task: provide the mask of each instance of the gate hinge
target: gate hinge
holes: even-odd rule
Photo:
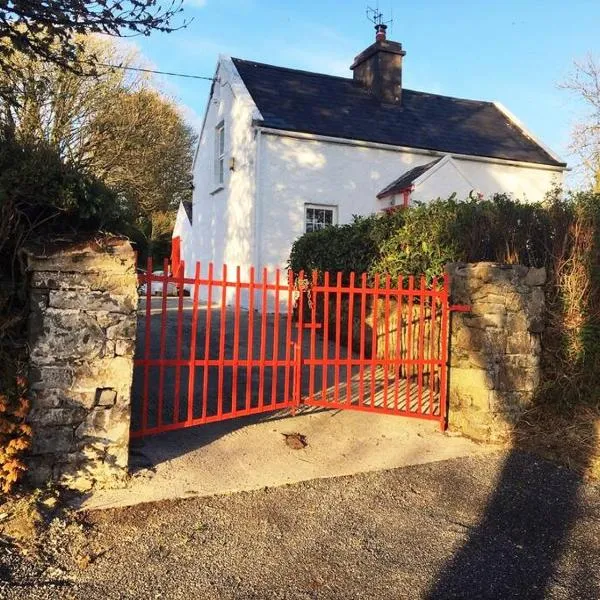
[[[471,312],[472,307],[469,305],[459,304],[455,304],[457,305],[450,305],[448,309],[452,312]]]

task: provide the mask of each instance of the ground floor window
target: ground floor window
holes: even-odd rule
[[[336,206],[317,205],[309,204],[305,208],[305,232],[310,232],[319,230],[331,225],[335,225],[337,220],[336,211]]]

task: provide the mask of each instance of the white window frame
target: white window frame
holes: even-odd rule
[[[219,188],[223,187],[225,182],[225,124],[222,120],[215,128],[214,162],[214,177],[215,185]]]
[[[312,203],[307,203],[304,207],[304,232],[307,233],[309,224],[308,217],[308,209],[319,210],[326,210],[331,212],[332,214],[331,224],[326,224],[322,226],[318,227],[313,226],[317,224],[315,220],[312,221],[313,225],[312,231],[317,231],[326,227],[330,225],[332,226],[337,225],[337,215],[338,209],[337,205],[316,204]]]

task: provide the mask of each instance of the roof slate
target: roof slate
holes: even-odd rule
[[[193,222],[192,217],[192,202],[190,201],[183,201],[183,206],[187,216],[191,224]]]
[[[558,161],[525,133],[491,102],[468,100],[404,89],[401,104],[384,104],[352,79],[285,68],[233,58],[237,70],[263,117],[263,125],[271,128],[443,152],[520,161],[562,167],[567,165]]]
[[[377,198],[381,199],[400,192],[409,188],[415,180],[439,162],[443,158],[439,158],[424,165],[421,165],[409,170],[404,173],[397,179],[392,182],[384,188],[377,194]]]

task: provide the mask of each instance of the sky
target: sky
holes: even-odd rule
[[[175,32],[131,40],[139,47],[145,59],[156,69],[207,76],[213,76],[219,54],[318,72],[351,77],[350,65],[357,54],[374,41],[374,30],[365,13],[367,4],[379,7],[386,20],[393,15],[387,38],[401,42],[407,53],[403,65],[403,84],[405,88],[479,100],[500,101],[540,139],[571,164],[574,160],[567,150],[572,123],[582,115],[582,104],[559,86],[573,69],[573,61],[591,54],[600,58],[600,0],[503,0],[433,0],[423,1],[366,0],[304,0],[300,1],[232,0],[185,0],[182,18],[192,20],[187,27]],[[165,77],[162,85],[184,108],[185,113],[194,126],[199,128],[209,95],[210,81]]]

